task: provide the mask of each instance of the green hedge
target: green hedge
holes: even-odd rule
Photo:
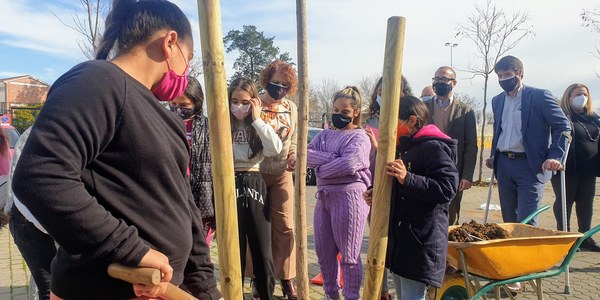
[[[12,125],[21,133],[23,132],[33,124],[43,104],[38,104],[24,107],[11,107]]]

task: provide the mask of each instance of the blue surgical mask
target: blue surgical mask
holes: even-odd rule
[[[376,98],[376,102],[381,108],[381,96],[377,95]]]

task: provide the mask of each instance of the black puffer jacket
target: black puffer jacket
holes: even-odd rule
[[[395,179],[393,185],[389,231],[389,238],[386,265],[394,274],[440,288],[446,266],[448,218],[448,208],[457,191],[459,178],[456,166],[456,141],[451,139],[440,131],[435,125],[427,125],[413,136],[401,138],[397,158],[401,158],[408,170],[408,175],[403,186]]]

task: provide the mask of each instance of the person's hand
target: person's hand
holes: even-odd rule
[[[494,158],[493,156],[491,157],[487,159],[486,159],[485,163],[486,165],[489,169],[493,169],[493,164]]]
[[[162,299],[162,297],[165,293],[167,289],[168,283],[169,282],[162,282],[155,286],[139,284],[133,284],[133,289],[136,296],[137,297],[146,297],[151,299],[160,298]],[[144,299],[146,298],[141,298]]]
[[[288,155],[287,162],[287,168],[286,170],[291,172],[295,170],[296,160],[296,155],[295,153],[291,153]]]
[[[386,174],[393,177],[397,179],[400,184],[404,184],[406,177],[408,172],[402,160],[400,159],[394,161],[386,163]]]
[[[554,159],[547,159],[542,165],[542,169],[546,171],[556,171],[560,170],[561,166],[561,164],[558,160]]]
[[[138,284],[133,285],[134,292],[138,298],[139,297],[144,296],[153,298],[160,297],[166,291],[167,285],[171,280],[173,276],[173,268],[169,265],[169,261],[168,257],[160,252],[153,249],[150,249],[144,256],[138,265],[138,267],[147,267],[154,268],[160,270],[162,275],[161,282],[159,285],[153,286]]]
[[[372,202],[372,198],[373,188],[369,189],[363,193],[363,197],[365,201],[368,206],[371,206]]]
[[[472,182],[468,180],[465,179],[461,179],[459,183],[459,191],[463,191],[471,188],[472,186]]]
[[[371,128],[365,128],[365,132],[366,132],[369,138],[371,145],[371,150],[377,150],[378,144],[377,140],[374,133]]]
[[[250,102],[250,108],[252,116],[252,120],[255,121],[260,118],[261,113],[262,109],[261,103],[260,99],[256,98],[251,98],[249,104]]]

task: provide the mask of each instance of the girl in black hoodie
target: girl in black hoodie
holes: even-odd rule
[[[458,173],[456,167],[456,141],[444,134],[434,125],[427,125],[428,111],[424,103],[414,96],[402,96],[400,106],[398,131],[401,136],[397,149],[396,160],[386,164],[386,175],[394,177],[391,204],[387,258],[386,265],[393,274],[395,287],[403,300],[424,299],[427,287],[432,285],[440,288],[446,265],[448,221],[448,206],[456,193],[458,184]],[[371,201],[368,195],[365,200]]]

